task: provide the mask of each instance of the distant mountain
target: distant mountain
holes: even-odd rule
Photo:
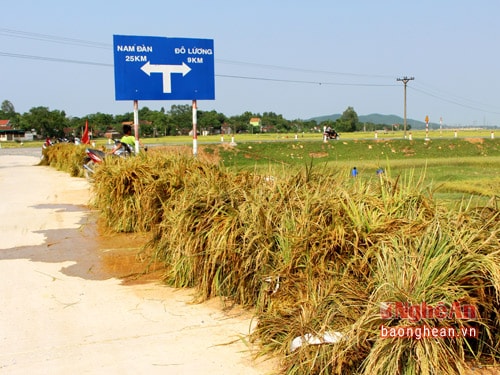
[[[389,125],[398,124],[403,125],[404,121],[402,117],[395,115],[370,114],[368,115],[358,115],[359,122],[363,123],[384,124]],[[341,114],[334,114],[328,115],[315,117],[310,119],[316,121],[318,124],[324,121],[330,120],[335,121],[341,117]],[[411,128],[416,129],[425,129],[425,122],[415,120],[411,119],[407,119],[407,123]],[[430,123],[429,126],[433,127],[439,124]]]

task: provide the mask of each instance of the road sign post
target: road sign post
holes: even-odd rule
[[[197,151],[198,147],[197,142],[197,101],[193,99],[192,104],[192,109],[193,129],[193,155],[197,157]]]
[[[428,114],[425,118],[426,128],[426,133],[425,140],[428,141],[430,140],[429,135],[429,117]]]
[[[134,117],[134,126],[135,146],[135,153],[138,154],[140,149],[139,136],[139,117],[138,100],[134,100],[134,113],[133,111]]]

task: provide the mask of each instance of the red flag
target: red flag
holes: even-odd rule
[[[88,127],[88,120],[86,120],[85,129],[82,136],[81,142],[84,144],[90,144],[90,141]]]

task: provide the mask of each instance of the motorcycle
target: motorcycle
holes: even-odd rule
[[[120,142],[119,140],[115,140],[115,146],[121,143],[121,147],[109,154],[101,150],[88,148],[85,150],[86,154],[83,167],[85,176],[88,180],[92,180],[95,170],[96,166],[104,162],[105,158],[110,157],[128,157],[135,154],[135,153],[132,147],[125,143]]]
[[[333,129],[327,129],[325,132],[325,138],[331,140],[335,140],[339,138],[339,134]]]

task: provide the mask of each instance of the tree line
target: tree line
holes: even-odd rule
[[[199,133],[206,131],[210,134],[249,133],[261,132],[282,133],[322,132],[325,127],[333,128],[338,132],[351,132],[359,130],[375,130],[382,129],[384,125],[360,123],[357,115],[352,107],[348,107],[339,119],[334,121],[330,120],[318,123],[314,120],[287,120],[281,115],[273,112],[255,113],[248,111],[242,114],[229,117],[214,110],[210,111],[197,110],[197,126]],[[28,131],[34,131],[40,138],[51,137],[65,137],[69,135],[80,137],[87,120],[94,137],[101,136],[105,133],[114,131],[120,133],[124,122],[133,122],[134,118],[133,112],[116,115],[97,112],[83,117],[67,116],[64,110],[51,110],[47,107],[40,106],[31,108],[28,112],[21,114],[16,112],[13,104],[5,99],[0,106],[0,119],[8,119],[13,128]],[[163,107],[158,111],[144,107],[139,110],[140,130],[140,137],[156,137],[188,134],[192,127],[192,105],[172,105],[167,112]],[[261,126],[257,127],[249,123],[252,118],[261,118]]]

